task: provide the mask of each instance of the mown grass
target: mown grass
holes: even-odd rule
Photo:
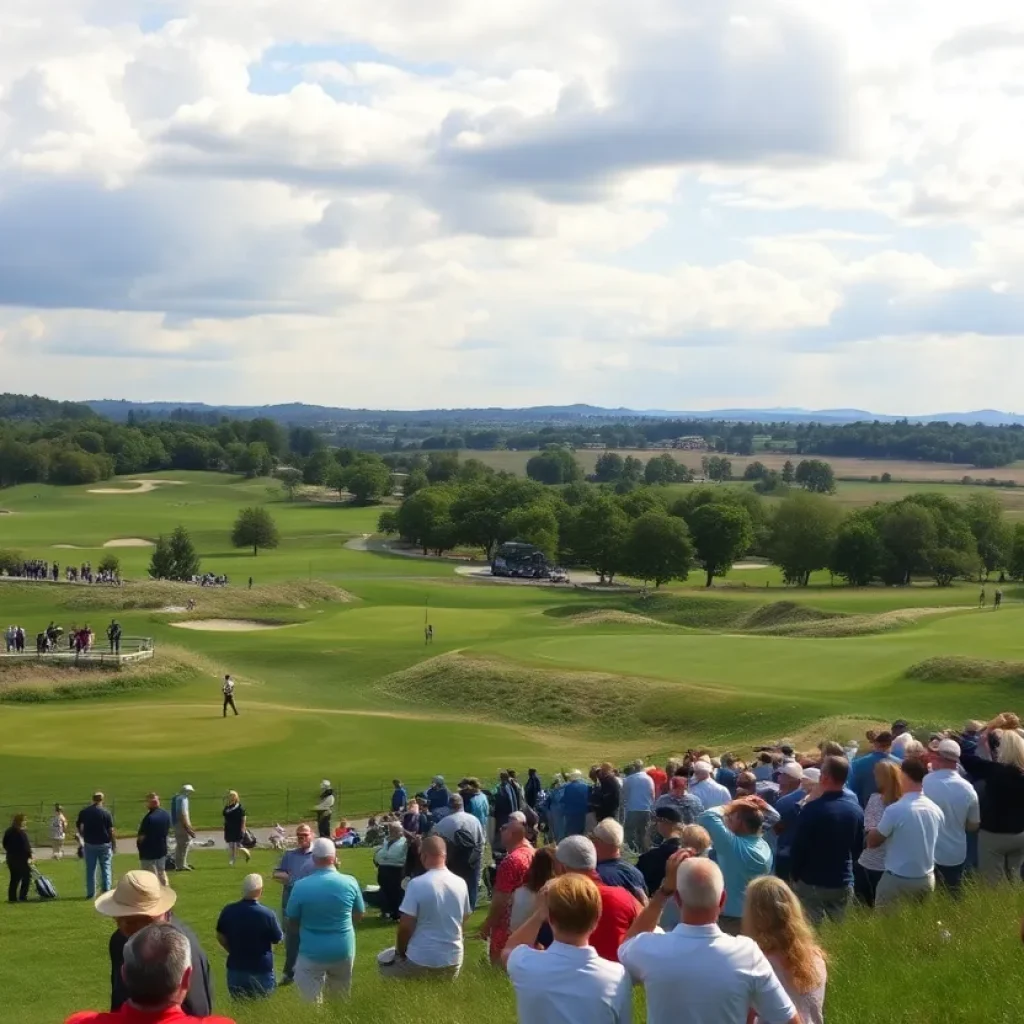
[[[932,1024],[937,1018],[952,1024],[975,1024],[979,1019],[997,1024],[1019,1020],[1019,997],[1015,983],[1020,961],[1020,889],[970,890],[959,904],[939,897],[923,907],[911,906],[896,914],[854,913],[843,925],[826,927],[820,937],[830,959],[825,1018],[834,1024]],[[109,995],[107,940],[111,926],[82,899],[82,866],[73,860],[41,866],[55,880],[62,897],[50,904],[0,905],[0,989],[4,994],[4,1019],[24,1024],[53,1024],[77,1009],[106,1008]],[[315,1016],[328,1024],[418,1024],[424,1020],[458,1024],[512,1024],[516,1020],[514,994],[506,978],[483,964],[484,944],[471,935],[486,908],[482,908],[472,924],[463,974],[454,986],[384,982],[377,977],[374,955],[394,942],[394,927],[370,917],[357,927],[357,951],[352,999],[322,1008]],[[294,989],[281,990],[267,1003],[232,1003],[225,992],[225,957],[213,934],[220,907],[238,897],[238,887],[246,870],[257,870],[269,881],[265,902],[276,909],[278,896],[269,877],[275,861],[270,851],[256,851],[252,867],[229,868],[224,853],[194,854],[195,873],[171,878],[179,896],[176,914],[196,931],[212,963],[215,982],[215,1011],[244,1024],[274,1024],[310,1016]],[[341,868],[365,883],[374,880],[368,851],[349,851],[341,854]],[[634,993],[635,1019],[644,1020],[642,990]],[[135,865],[128,855],[115,858],[119,873]]]

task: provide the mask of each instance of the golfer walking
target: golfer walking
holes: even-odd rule
[[[222,687],[223,699],[222,717],[226,717],[228,708],[231,708],[236,716],[239,714],[233,697],[235,684],[230,674],[224,676],[224,682]]]

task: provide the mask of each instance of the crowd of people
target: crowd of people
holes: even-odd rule
[[[118,570],[109,568],[94,571],[90,562],[85,562],[78,566],[66,566],[63,575],[66,582],[73,583],[98,584],[122,586],[123,580]],[[3,571],[3,575],[27,580],[60,582],[61,576],[60,563],[37,559],[25,560],[13,573],[7,567]]]
[[[980,884],[1020,881],[1024,864],[1024,732],[1016,715],[1006,713],[956,732],[914,737],[905,721],[866,735],[867,744],[826,741],[807,753],[782,740],[747,759],[695,749],[655,767],[636,760],[620,771],[608,763],[554,777],[548,787],[532,768],[522,782],[510,768],[489,788],[470,776],[450,788],[441,775],[414,795],[396,778],[389,809],[366,829],[377,869],[377,885],[364,888],[337,868],[337,843],[304,823],[281,854],[272,879],[281,886],[281,916],[262,905],[263,878],[246,875],[239,900],[223,908],[215,936],[226,951],[230,995],[257,999],[292,983],[311,1004],[351,991],[357,924],[370,907],[396,924],[394,944],[375,958],[383,979],[433,977],[455,982],[463,965],[468,920],[479,903],[489,902],[478,932],[493,968],[505,971],[515,991],[520,1022],[630,1021],[632,986],[645,987],[648,1022],[747,1021],[750,1014],[766,1024],[821,1024],[828,962],[814,931],[826,918],[839,923],[855,901],[883,912],[906,901],[925,901],[940,886],[958,898],[966,875],[975,872]],[[114,1009],[137,1001],[133,968],[173,945],[181,952],[159,995],[196,1018],[211,1013],[211,967],[197,937],[172,915],[175,898],[165,872],[170,834],[178,834],[177,869],[188,870],[191,786],[183,786],[166,812],[154,793],[137,834],[139,866],[112,885],[113,822],[100,793],[76,818],[89,898],[118,924],[110,943]],[[20,814],[2,838],[10,874],[9,899],[25,899],[32,854]],[[245,855],[246,812],[234,791],[225,800],[224,823],[230,858]],[[329,832],[335,792],[325,779],[317,807],[318,831]],[[274,947],[283,942],[286,956],[280,979],[274,972]]]

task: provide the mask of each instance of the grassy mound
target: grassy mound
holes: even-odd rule
[[[736,626],[740,630],[756,632],[766,632],[776,629],[794,627],[801,627],[809,623],[817,623],[843,617],[841,613],[825,611],[791,601],[784,600],[761,605],[738,620]]]
[[[672,624],[661,620],[631,612],[610,609],[586,611],[570,617],[570,625],[615,624],[641,626],[670,627]]]
[[[201,656],[185,650],[169,646],[160,648],[152,660],[134,664],[115,670],[97,665],[63,665],[52,663],[16,664],[0,662],[0,703],[19,704],[91,699],[173,688],[198,679],[218,675],[218,668]]]
[[[925,618],[942,614],[950,614],[956,608],[909,608],[874,614],[828,616],[812,621],[808,620],[785,623],[755,631],[769,635],[809,638],[834,638],[864,636],[884,633],[903,628]]]
[[[972,681],[1024,683],[1024,662],[1008,661],[998,661],[955,656],[930,658],[909,667],[904,674],[907,679],[924,682],[965,682]]]
[[[592,613],[615,611],[627,613],[648,620],[653,619],[669,624],[708,630],[726,630],[736,628],[739,621],[759,608],[758,603],[700,595],[696,596],[652,593],[647,595],[633,594],[608,595],[607,599],[599,602],[584,602],[559,605],[545,609],[544,614],[556,618],[575,618]]]
[[[302,609],[319,602],[345,603],[353,600],[351,595],[337,587],[318,581],[281,583],[258,587],[251,590],[239,587],[205,588],[189,584],[166,581],[126,582],[121,588],[89,587],[69,587],[61,602],[62,606],[70,610],[117,610],[183,608],[191,598],[205,617],[234,615],[259,609],[288,607]]]

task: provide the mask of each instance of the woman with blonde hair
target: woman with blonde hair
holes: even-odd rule
[[[881,760],[874,765],[874,774],[877,790],[870,797],[864,810],[864,830],[866,836],[870,829],[876,828],[886,808],[900,799],[902,795],[899,765],[895,761]],[[855,871],[856,893],[859,900],[869,906],[874,906],[875,891],[884,871],[885,852],[883,847],[871,849],[865,847],[859,858]]]
[[[771,963],[777,977],[796,1007],[802,1024],[823,1024],[823,1007],[827,977],[826,959],[805,916],[798,897],[784,881],[773,876],[762,876],[751,881],[747,887],[744,906],[742,934],[754,940]]]
[[[224,839],[229,852],[229,861],[231,865],[235,864],[237,854],[241,852],[247,863],[251,858],[250,852],[242,845],[246,829],[246,812],[240,801],[239,794],[235,791],[229,791],[226,798],[226,805],[223,810],[224,826]]]
[[[982,732],[978,746],[991,754],[991,760],[964,751],[960,762],[972,780],[983,780],[985,784],[980,800],[980,825],[978,845],[979,871],[984,882],[997,884],[1005,879],[1017,882],[1021,881],[1021,867],[1024,862],[1024,739],[1013,725],[1017,716],[1006,715],[998,718]],[[999,726],[1007,726],[997,733]]]

